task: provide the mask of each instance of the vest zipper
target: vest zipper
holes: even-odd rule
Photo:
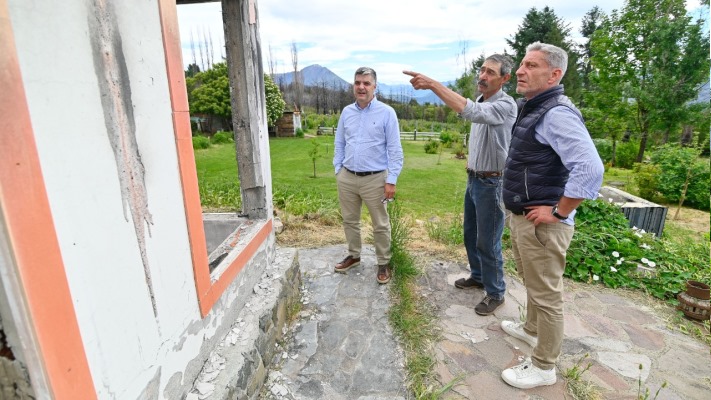
[[[524,172],[524,182],[526,194],[527,200],[530,200],[530,198],[528,190],[527,173],[528,167],[525,167]]]

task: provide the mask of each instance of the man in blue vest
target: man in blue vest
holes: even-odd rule
[[[519,275],[523,278],[527,291],[526,321],[522,323],[503,321],[501,325],[503,330],[510,335],[524,341],[533,347],[532,355],[519,365],[502,371],[502,379],[510,385],[522,389],[554,384],[556,380],[555,363],[560,354],[564,334],[563,317],[563,275],[566,259],[566,252],[573,235],[575,210],[584,199],[596,199],[602,183],[604,168],[579,111],[563,93],[563,87],[560,82],[566,71],[568,57],[564,50],[553,45],[536,42],[527,47],[525,56],[516,72],[517,80],[516,92],[525,97],[519,103],[519,115],[513,129],[511,143],[504,173],[503,196],[505,207],[512,212],[510,221],[512,248]]]
[[[504,84],[510,79],[513,63],[509,57],[501,54],[494,54],[486,58],[479,71],[477,79],[477,89],[480,95],[475,101],[466,98],[427,76],[411,71],[402,71],[413,78],[409,81],[415,89],[430,89],[448,106],[458,113],[460,117],[471,122],[467,167],[468,177],[466,192],[464,196],[464,213],[463,224],[464,242],[471,272],[468,277],[459,279],[453,284],[460,289],[484,289],[486,295],[475,307],[475,312],[480,315],[490,315],[504,303],[506,288],[504,276],[501,239],[504,227],[505,215],[502,205],[502,172],[505,164],[511,136],[511,130],[516,118],[516,102],[502,90]]]

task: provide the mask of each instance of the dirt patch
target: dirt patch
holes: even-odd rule
[[[666,224],[693,231],[703,235],[704,233],[708,234],[710,229],[710,212],[687,208],[682,208],[677,215],[677,208],[673,206],[670,206],[667,213],[667,217],[665,223]]]

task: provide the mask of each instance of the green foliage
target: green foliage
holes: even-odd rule
[[[296,132],[294,132],[294,136],[296,136],[298,138],[303,138],[304,136],[304,130],[300,128],[296,128]]]
[[[627,142],[618,142],[616,150],[615,160],[614,165],[620,168],[632,169],[636,161],[639,150],[639,142],[633,141],[629,141]]]
[[[460,214],[448,221],[428,221],[425,226],[429,238],[448,245],[460,245],[464,243],[463,230],[463,216]]]
[[[634,180],[637,186],[639,196],[653,202],[658,192],[657,190],[659,182],[659,177],[661,170],[657,165],[646,163],[634,163]]]
[[[211,210],[239,210],[241,207],[241,195],[239,181],[230,179],[212,180],[207,180],[199,179],[199,192],[202,205],[209,205]]]
[[[450,131],[442,131],[439,138],[443,147],[447,148],[451,148],[454,144],[462,142],[459,133]]]
[[[313,165],[313,178],[317,178],[316,171],[317,159],[320,157],[319,152],[320,143],[317,140],[313,139],[311,141],[312,146],[308,153],[310,158],[311,158]]]
[[[436,140],[429,139],[425,142],[424,147],[425,153],[430,154],[436,154],[439,152],[441,144],[440,142]]]
[[[188,91],[189,105],[191,114],[208,114],[218,116],[230,120],[232,115],[229,85],[229,80],[227,74],[227,66],[225,62],[214,64],[212,69],[202,72],[198,72],[191,78],[186,78],[186,84]]]
[[[328,225],[338,225],[342,222],[337,194],[333,192],[313,191],[313,185],[307,187],[303,186],[279,185],[274,187],[273,198],[273,202],[274,206],[289,215],[303,216],[309,219],[316,219],[321,223]]]
[[[640,147],[636,161],[642,162],[650,132],[659,131],[668,133],[690,120],[686,111],[688,102],[696,97],[699,85],[709,79],[709,40],[708,31],[703,29],[703,21],[692,22],[692,17],[687,13],[684,0],[628,0],[620,11],[615,10],[594,34],[591,42],[592,62],[595,73],[591,78],[595,83],[598,97],[604,97],[620,104],[629,104],[633,109],[634,124],[628,124],[628,128],[637,130],[640,138]]]
[[[210,141],[213,144],[221,144],[232,143],[233,141],[232,135],[231,132],[218,131],[218,132],[213,135]]]
[[[562,48],[568,52],[568,66],[567,71],[561,83],[565,86],[566,94],[577,103],[581,94],[580,85],[580,80],[577,67],[579,55],[576,50],[576,46],[570,35],[571,30],[570,25],[556,15],[552,8],[546,6],[539,11],[534,7],[529,9],[517,31],[512,37],[506,40],[507,44],[513,49],[514,66],[518,66],[525,55],[527,45],[537,41],[555,45]],[[512,73],[511,84],[515,87],[516,76]]]
[[[456,158],[460,159],[464,159],[466,158],[467,150],[466,146],[460,141],[459,141],[452,146],[452,151]]]
[[[698,158],[698,152],[695,148],[682,147],[675,145],[667,145],[657,148],[651,155],[651,162],[659,168],[660,172],[658,179],[658,190],[669,202],[678,202],[681,198],[682,191],[688,175],[688,186],[686,194],[685,204],[704,210],[709,210],[709,198],[710,176],[708,159],[704,160]]]
[[[589,282],[600,282],[612,288],[623,287],[641,289],[655,297],[673,302],[677,294],[685,289],[685,282],[692,277],[701,275],[702,281],[711,281],[711,271],[708,267],[709,263],[709,245],[707,241],[677,245],[670,241],[657,239],[654,235],[635,228],[630,229],[628,222],[617,205],[601,200],[586,200],[581,204],[576,215],[576,230],[567,254],[567,260],[565,276],[578,281]]]
[[[286,104],[277,85],[272,80],[268,74],[264,74],[265,93],[265,97],[267,113],[267,120],[268,126],[273,126],[283,114]]]
[[[210,139],[204,136],[193,136],[192,139],[193,145],[193,149],[206,149],[210,147]]]

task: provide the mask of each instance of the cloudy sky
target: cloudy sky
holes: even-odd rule
[[[360,66],[370,66],[377,70],[379,81],[390,85],[407,83],[408,78],[400,72],[405,69],[421,72],[441,81],[452,80],[462,75],[466,64],[480,55],[509,50],[505,40],[515,33],[529,9],[548,6],[571,27],[574,37],[580,37],[579,29],[582,18],[596,4],[606,13],[623,7],[625,0],[547,0],[505,1],[485,0],[363,0],[359,1],[311,0],[296,2],[292,0],[255,0],[258,8],[259,27],[265,72],[269,72],[269,62],[276,66],[276,72],[292,71],[291,46],[294,42],[298,50],[298,69],[314,64],[326,67],[349,82],[354,70]],[[220,2],[178,6],[179,25],[183,47],[183,59],[186,65],[194,60],[190,42],[203,42],[205,37],[211,38],[216,59],[224,55],[224,42]],[[699,0],[687,0],[687,8],[699,15]],[[196,44],[196,59],[200,58]]]

